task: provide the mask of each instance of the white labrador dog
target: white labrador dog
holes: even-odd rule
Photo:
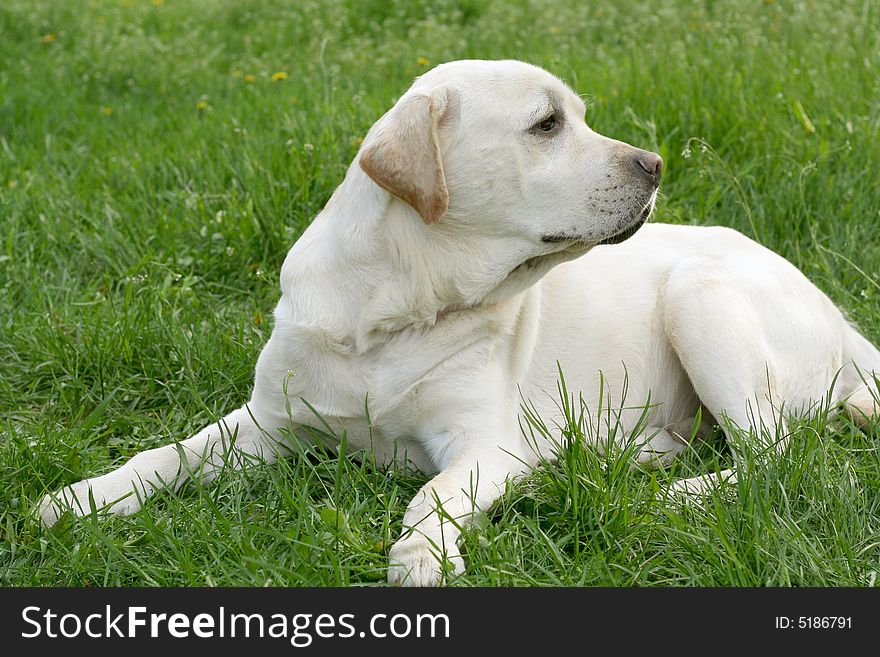
[[[251,401],[185,441],[138,454],[116,471],[77,483],[43,499],[38,509],[45,524],[52,524],[64,508],[81,515],[94,505],[119,515],[130,514],[159,486],[178,486],[191,477],[210,481],[223,464],[221,454],[229,447],[233,466],[245,464],[253,454],[269,462],[285,452],[284,437],[304,425],[321,426],[312,409],[348,438],[349,448],[372,450],[381,464],[405,459],[433,477],[411,502],[403,520],[404,533],[390,551],[389,582],[433,586],[464,566],[456,544],[462,525],[495,500],[507,480],[528,471],[543,457],[552,457],[557,446],[553,438],[531,443],[519,425],[523,397],[550,424],[562,420],[557,395],[558,363],[571,390],[582,391],[590,409],[598,406],[600,371],[607,391],[628,386],[628,407],[620,410],[620,436],[637,443],[639,463],[668,463],[684,449],[698,410],[722,422],[728,437],[740,426],[757,444],[780,428],[781,409],[800,411],[829,394],[862,421],[879,411],[871,373],[880,372],[880,354],[798,270],[782,258],[731,229],[665,225],[642,226],[654,207],[663,164],[660,156],[596,134],[585,124],[585,105],[564,83],[540,68],[514,61],[462,61],[441,65],[422,76],[370,130],[344,181],[284,261],[274,330],[258,361]],[[709,477],[680,481],[680,490],[702,490]]]

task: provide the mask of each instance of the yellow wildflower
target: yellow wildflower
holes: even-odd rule
[[[208,102],[205,100],[200,100],[196,105],[196,109],[200,111],[206,110],[208,107]]]
[[[109,106],[103,106],[99,109],[101,113],[108,116],[112,114],[113,112],[113,108]]]
[[[164,4],[164,0],[152,0],[152,3],[156,6],[161,6]]]
[[[430,63],[430,61],[424,57],[420,55],[417,59],[417,64],[420,66],[428,66]]]
[[[53,33],[47,33],[41,37],[41,41],[43,44],[47,44],[57,40],[57,36]]]
[[[248,74],[243,77],[244,82],[247,83],[253,83],[256,79],[254,75],[252,74]]]
[[[288,78],[288,74],[287,73],[282,71],[283,72],[277,72],[272,74],[271,79],[273,81],[279,81],[284,80]]]

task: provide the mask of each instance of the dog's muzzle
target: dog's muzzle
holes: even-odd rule
[[[636,217],[635,221],[615,234],[599,242],[598,245],[610,245],[620,243],[633,236],[647,221],[654,209],[657,191],[659,187],[659,183],[654,188],[649,200]]]

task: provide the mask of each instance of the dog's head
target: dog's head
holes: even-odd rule
[[[662,168],[660,156],[594,133],[585,122],[585,104],[564,82],[540,68],[517,61],[459,61],[441,65],[420,77],[396,104],[368,133],[359,155],[360,167],[380,186],[415,209],[426,224],[442,227],[445,235],[457,231],[464,239],[489,239],[515,257],[519,264],[563,251],[577,256],[595,245],[620,242],[633,234],[647,219],[654,206]]]

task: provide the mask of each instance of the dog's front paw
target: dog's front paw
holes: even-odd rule
[[[457,547],[453,546],[444,553],[433,546],[428,539],[416,534],[400,540],[392,546],[389,556],[388,582],[393,585],[419,587],[438,586],[449,581],[452,577],[464,573],[464,560]]]
[[[63,513],[70,511],[77,516],[81,516],[90,513],[89,493],[90,487],[87,479],[63,488],[52,494],[48,494],[42,498],[36,509],[37,514],[44,525],[50,527],[56,523]]]
[[[141,506],[131,487],[106,485],[98,480],[84,480],[61,489],[55,493],[44,496],[36,508],[36,514],[44,526],[49,527],[55,524],[64,512],[70,512],[79,517],[91,513],[90,491],[96,510],[122,516],[136,512]]]

